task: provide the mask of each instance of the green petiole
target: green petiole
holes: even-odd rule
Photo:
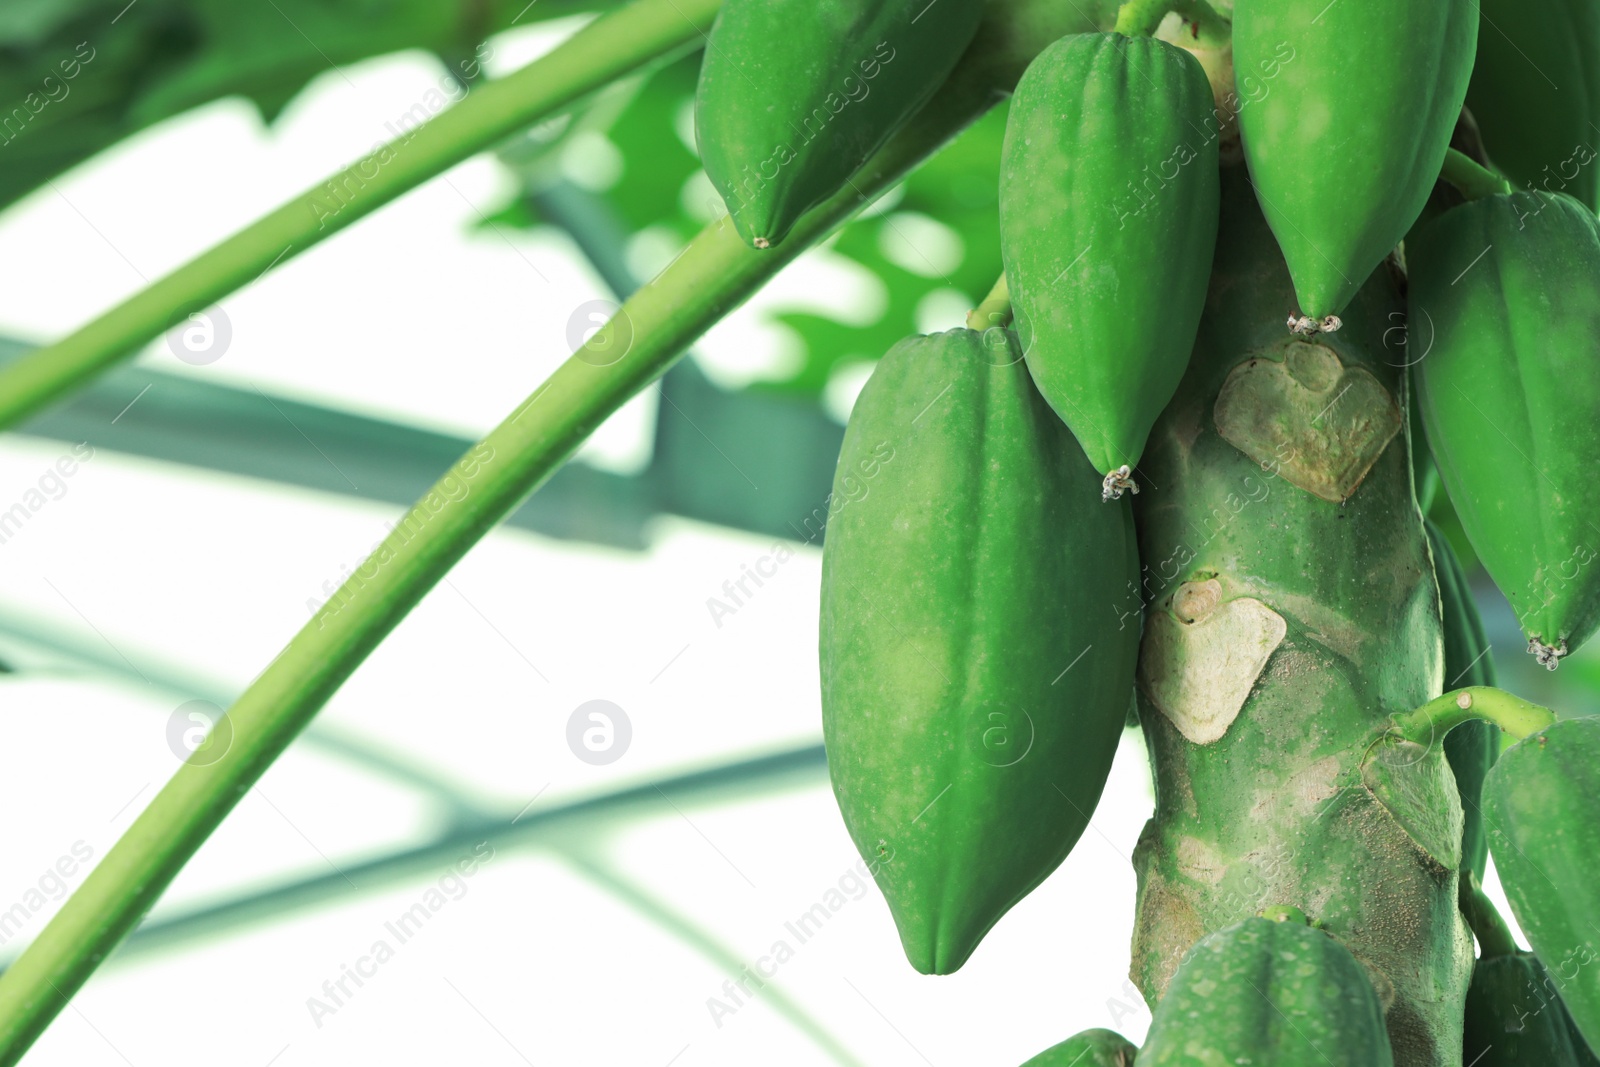
[[[1493,723],[1514,739],[1519,740],[1555,723],[1555,715],[1550,710],[1497,688],[1474,686],[1447,693],[1410,712],[1394,716],[1395,731],[1406,740],[1425,745],[1442,738],[1454,727],[1470,720],[1483,720]]]
[[[1006,276],[1002,274],[980,304],[965,318],[968,328],[979,331],[983,331],[993,327],[1006,327],[1012,322],[1012,306]]]
[[[1504,919],[1470,873],[1463,872],[1459,890],[1460,907],[1479,944],[1481,958],[1485,959],[1516,954],[1521,951]]]
[[[1448,148],[1446,153],[1440,177],[1458,190],[1469,200],[1481,199],[1490,196],[1510,193],[1514,190],[1509,181],[1480,165],[1464,154],[1453,148]]]

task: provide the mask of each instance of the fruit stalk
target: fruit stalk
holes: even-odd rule
[[[1130,0],[1118,10],[1115,31],[1131,36],[1152,36],[1170,11],[1176,13],[1193,27],[1194,43],[1201,48],[1220,48],[1228,44],[1231,35],[1230,22],[1205,0]]]
[[[1006,276],[1002,274],[977,308],[968,314],[966,321],[968,328],[980,331],[995,327],[1004,327],[1010,324],[1013,316],[1010,295]]]
[[[1441,178],[1456,188],[1469,200],[1511,192],[1513,187],[1507,180],[1482,166],[1460,151],[1453,148],[1447,149],[1441,172]]]
[[[1520,951],[1508,926],[1492,902],[1473,878],[1464,875],[1461,884],[1461,909],[1479,944],[1480,954],[1483,959],[1514,955]]]
[[[1494,687],[1470,686],[1441,695],[1411,712],[1395,718],[1397,731],[1407,740],[1424,746],[1440,740],[1455,727],[1470,721],[1481,720],[1494,723],[1517,741],[1552,724],[1556,718],[1550,710]]]

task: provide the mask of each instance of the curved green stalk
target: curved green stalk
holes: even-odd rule
[[[339,174],[300,195],[52,345],[39,350],[0,371],[0,430],[15,425],[195,312],[200,311],[394,199],[509,136],[576,103],[594,91],[647,64],[669,58],[701,42],[720,5],[720,0],[638,0],[595,20],[546,55],[513,74],[477,88],[461,102],[362,158]]]
[[[227,711],[231,745],[218,757],[208,736],[0,980],[0,1067],[14,1064],[94,970],[138,922],[207,837],[360,663],[469,549],[549,476],[601,422],[661,374],[690,343],[786,265],[937,149],[999,98],[986,78],[962,78],[959,73],[918,116],[838,194],[807,215],[779,247],[758,253],[744,245],[725,216],[696,237],[673,264],[629,299],[615,316],[495,429],[450,469]]]
[[[1146,36],[1153,35],[1169,12],[1176,12],[1188,23],[1194,26],[1196,43],[1209,47],[1220,48],[1231,40],[1231,23],[1205,0],[1129,0],[1118,9],[1115,31],[1130,36]]]
[[[1511,931],[1496,907],[1479,886],[1475,877],[1469,872],[1462,873],[1459,893],[1461,909],[1479,945],[1481,959],[1517,954],[1520,950]]]
[[[1394,716],[1396,731],[1407,740],[1426,745],[1443,738],[1451,729],[1467,721],[1484,720],[1495,724],[1517,741],[1556,722],[1554,712],[1500,689],[1474,685],[1447,693],[1410,712]]]
[[[981,331],[994,327],[1005,327],[1011,323],[1013,315],[1007,280],[1002,273],[981,303],[965,318],[968,328]]]
[[[1458,190],[1469,200],[1481,199],[1493,195],[1510,193],[1514,190],[1509,181],[1479,164],[1458,150],[1451,148],[1447,150],[1440,177]]]

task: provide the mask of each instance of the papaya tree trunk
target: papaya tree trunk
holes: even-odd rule
[[[1299,907],[1351,949],[1377,987],[1398,1066],[1460,1065],[1462,1008],[1472,966],[1472,940],[1457,906],[1462,807],[1440,743],[1420,745],[1388,738],[1389,715],[1415,708],[1442,691],[1442,642],[1438,584],[1421,516],[1414,499],[1405,406],[1403,297],[1399,272],[1381,265],[1356,296],[1341,331],[1308,341],[1292,338],[1284,321],[1297,302],[1284,261],[1256,203],[1243,166],[1224,167],[1221,229],[1204,319],[1185,380],[1155,428],[1137,475],[1142,581],[1114,614],[1132,626],[1141,601],[1147,607],[1139,673],[1139,710],[1155,778],[1157,804],[1134,855],[1140,890],[1130,973],[1152,1004],[1160,998],[1184,953],[1200,938],[1276,904]]]

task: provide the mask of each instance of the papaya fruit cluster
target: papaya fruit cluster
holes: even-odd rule
[[[1600,245],[1591,137],[1600,135],[1600,16],[1591,1],[1473,0],[1234,0],[1223,15],[1202,0],[1048,3],[1043,0],[728,0],[707,42],[695,112],[701,158],[741,240],[758,251],[780,243],[809,208],[831,196],[967,62],[1018,67],[999,169],[999,225],[1005,274],[972,327],[904,340],[881,359],[848,421],[824,550],[820,638],[823,722],[834,792],[855,845],[872,863],[910,962],[925,974],[957,970],[1001,917],[1063,862],[1094,814],[1136,686],[1197,747],[1222,737],[1285,636],[1285,618],[1261,600],[1229,595],[1212,571],[1162,575],[1183,594],[1145,621],[1146,573],[1129,501],[1153,427],[1184,386],[1210,300],[1234,280],[1212,276],[1223,199],[1241,189],[1287,282],[1270,297],[1276,337],[1228,367],[1205,428],[1295,489],[1298,509],[1343,509],[1394,439],[1411,448],[1414,486],[1400,508],[1416,537],[1441,482],[1475,551],[1515,609],[1533,653],[1550,668],[1600,628]],[[1587,925],[1600,906],[1578,868],[1600,849],[1595,731],[1564,722],[1500,754],[1500,731],[1476,720],[1450,730],[1443,743],[1462,808],[1459,870],[1480,879],[1491,850],[1538,955],[1479,965],[1467,1038],[1498,1026],[1513,970],[1541,967],[1560,996],[1573,1056],[1600,1039],[1600,946]],[[1388,1064],[1394,1060],[1377,989],[1350,949],[1288,906],[1210,934],[1177,965],[1138,1063]],[[1493,686],[1488,644],[1462,568],[1439,531],[1428,525],[1447,688]],[[1397,375],[1346,364],[1329,333],[1377,309],[1362,287],[1381,270],[1407,302]],[[1226,655],[1251,669],[1224,685],[1184,660],[1185,636],[1214,611],[1255,636]],[[1128,1064],[1136,1049],[1110,1031],[1085,1031],[1029,1062]],[[1434,646],[1415,671],[1437,676],[1437,619],[1416,630]],[[1548,72],[1557,96],[1512,64],[1512,53]],[[865,495],[847,491],[892,454],[893,464]],[[1428,851],[1448,870],[1458,853],[1454,839]],[[1393,323],[1361,321],[1360,337],[1394,334]]]

